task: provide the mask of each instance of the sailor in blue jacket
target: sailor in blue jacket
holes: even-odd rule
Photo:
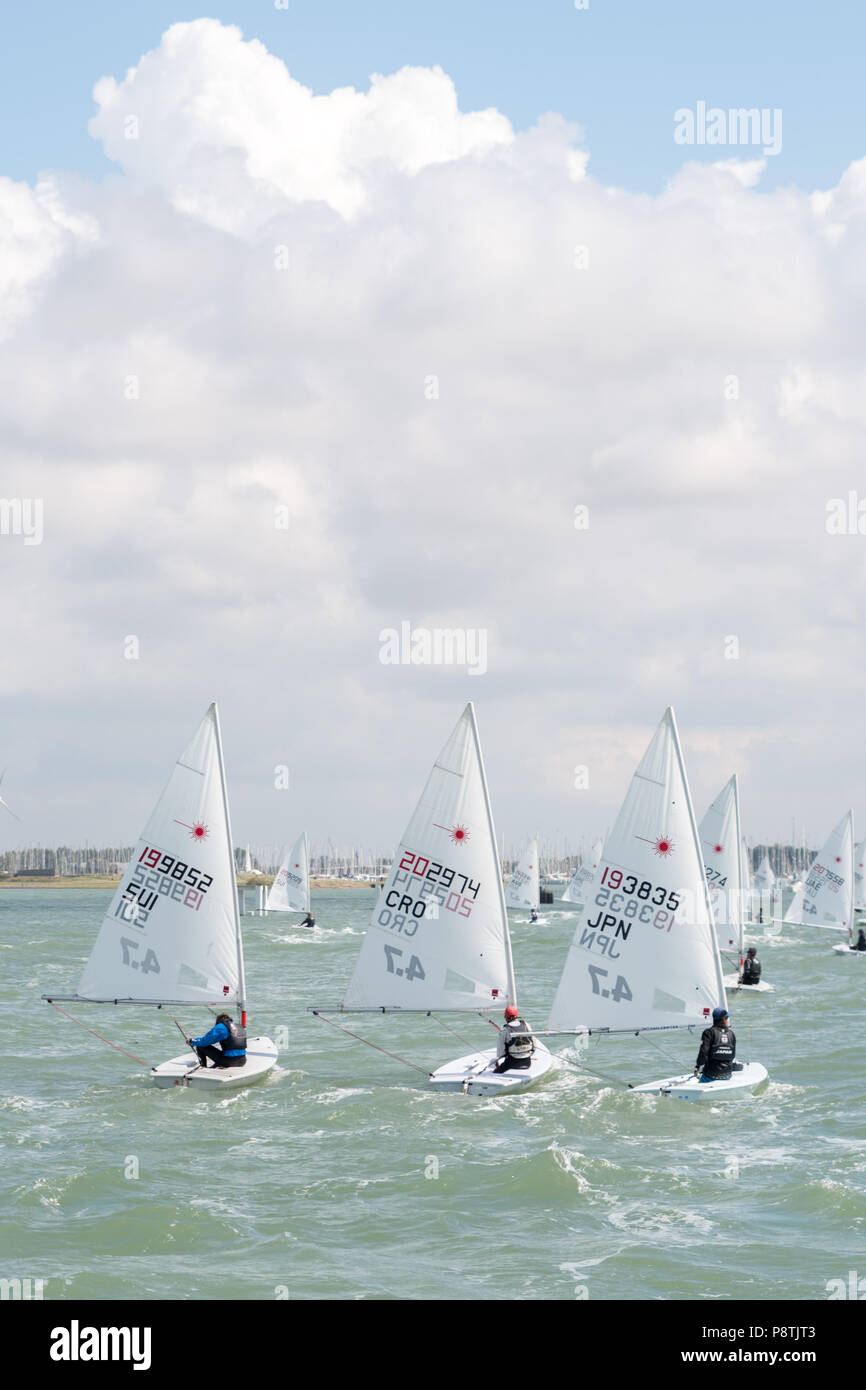
[[[246,1057],[246,1030],[233,1022],[228,1014],[219,1014],[213,1028],[199,1038],[191,1038],[187,1040],[196,1051],[201,1065],[206,1067],[209,1058],[215,1067],[239,1067],[245,1065]]]

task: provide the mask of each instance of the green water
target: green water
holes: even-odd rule
[[[492,1100],[431,1093],[420,1074],[336,1032],[305,1012],[306,1005],[337,1002],[350,975],[375,896],[369,888],[314,895],[315,933],[288,928],[273,918],[244,918],[250,1027],[282,1042],[280,1064],[265,1082],[224,1097],[154,1089],[145,1070],[86,1034],[38,999],[43,991],[73,992],[110,895],[86,890],[0,892],[0,959],[3,963],[1,1277],[46,1279],[44,1298],[443,1299],[824,1299],[827,1281],[866,1273],[866,1159],[862,1051],[866,961],[834,957],[835,934],[795,928],[758,944],[773,995],[730,999],[740,1058],[762,1060],[772,1077],[762,1095],[711,1106],[641,1096],[564,1068],[534,1092]],[[514,957],[523,1013],[543,1027],[577,916],[558,905],[531,931],[512,913]],[[593,1043],[586,1064],[638,1083],[693,1065],[698,1037],[668,1034],[661,1053],[645,1037]],[[348,1026],[429,1070],[470,1049],[431,1019],[350,1016]],[[184,1050],[170,1020],[146,1010],[68,1006],[87,1024],[152,1064]],[[469,1046],[490,1045],[494,1031],[482,1021],[446,1018]],[[192,1010],[180,1020],[194,1032],[206,1027],[207,1016]]]

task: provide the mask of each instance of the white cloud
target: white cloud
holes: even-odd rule
[[[440,69],[404,68],[389,77],[374,75],[367,94],[346,87],[318,97],[291,77],[284,65],[257,41],[243,42],[240,31],[208,18],[168,28],[158,49],[149,54],[119,82],[103,77],[93,89],[100,113],[90,121],[90,132],[127,174],[163,191],[176,207],[239,235],[253,230],[275,212],[283,201],[324,203],[345,218],[355,216],[368,202],[370,182],[391,171],[412,175],[429,166],[470,156],[480,157],[514,139],[509,122],[495,110],[461,114],[452,80]]]
[[[610,821],[636,752],[669,701],[694,752],[698,813],[739,762],[755,821],[782,834],[806,792],[817,837],[853,793],[851,769],[863,754],[863,642],[858,616],[863,537],[826,535],[825,502],[862,485],[863,161],[828,194],[757,190],[757,165],[687,165],[657,198],[604,188],[591,177],[579,131],[553,115],[517,135],[499,112],[460,113],[451,80],[439,70],[403,69],[361,91],[312,96],[262,46],[211,20],[174,26],[122,81],[100,80],[92,130],[120,169],[99,186],[48,175],[36,190],[0,180],[8,339],[0,345],[0,420],[8,443],[2,495],[45,498],[45,543],[37,548],[0,536],[13,602],[0,621],[7,734],[50,797],[34,794],[41,840],[88,834],[134,834],[169,761],[210,698],[222,698],[239,837],[271,841],[289,810],[271,788],[274,763],[292,766],[292,814],[305,814],[315,835],[388,843],[464,700],[477,700],[499,825],[509,839],[554,822],[580,840]],[[489,629],[488,676],[381,666],[377,634],[406,618],[418,625]],[[574,791],[571,772],[584,745],[605,765],[588,793]],[[82,778],[114,787],[111,813],[81,795]],[[141,662],[123,661],[123,636],[140,635]],[[590,530],[574,530],[575,505],[590,507]],[[291,511],[288,533],[273,526],[277,505]],[[741,641],[740,660],[723,656],[728,634]]]

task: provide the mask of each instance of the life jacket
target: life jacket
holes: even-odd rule
[[[505,1042],[505,1056],[516,1061],[524,1061],[531,1058],[533,1051],[533,1036],[530,1029],[523,1019],[519,1019],[508,1022],[505,1026],[506,1035]]]
[[[218,1044],[225,1056],[245,1055],[247,1039],[246,1029],[232,1022],[222,1024],[229,1030],[229,1037]]]
[[[747,956],[744,961],[743,968],[743,975],[746,982],[750,980],[759,981],[761,974],[761,964],[757,956],[753,957]]]
[[[730,1029],[713,1025],[708,1057],[705,1066],[704,1070],[719,1078],[730,1077],[735,1056],[735,1046],[734,1035]]]

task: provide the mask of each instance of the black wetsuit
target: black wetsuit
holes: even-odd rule
[[[743,969],[741,978],[739,983],[747,985],[753,985],[760,982],[762,968],[759,959],[755,956],[751,957],[747,955],[743,963]]]
[[[866,936],[862,930],[859,933],[858,938],[852,949],[859,951],[866,951]]]
[[[703,1032],[700,1048],[695,1069],[703,1068],[703,1080],[730,1080],[733,1070],[743,1069],[734,1061],[736,1053],[736,1040],[733,1029],[715,1024]]]

